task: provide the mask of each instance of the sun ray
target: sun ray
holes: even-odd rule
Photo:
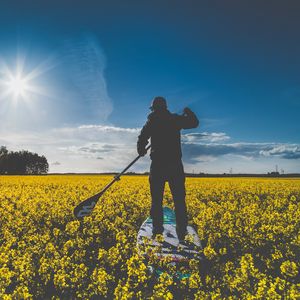
[[[0,63],[0,99],[4,99],[10,97],[12,102],[16,104],[21,100],[29,103],[33,101],[35,95],[49,96],[47,90],[40,85],[40,87],[37,83],[37,78],[51,69],[56,65],[54,62],[53,58],[49,58],[42,62],[36,67],[26,74],[25,71],[25,65],[26,61],[25,56],[19,53],[16,59],[15,68],[10,68],[5,61],[1,60]]]
[[[55,67],[56,67],[58,63],[53,57],[49,57],[49,58],[39,64],[39,65],[26,75],[26,80],[32,80],[40,76],[49,71]]]
[[[22,74],[24,74],[25,59],[25,55],[21,55],[21,53],[18,53],[16,61],[16,76],[20,78],[22,77]]]

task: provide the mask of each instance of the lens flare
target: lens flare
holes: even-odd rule
[[[30,70],[25,70],[25,56],[19,54],[15,62],[15,67],[10,67],[5,61],[1,60],[0,63],[0,100],[7,100],[16,105],[21,101],[29,104],[33,102],[37,95],[44,96],[48,96],[48,90],[42,85],[39,77],[54,67],[54,63],[50,58],[44,61],[43,61],[34,68]]]
[[[24,97],[26,96],[26,92],[29,92],[30,88],[30,86],[25,78],[21,76],[23,75],[19,74],[15,76],[10,76],[9,80],[7,81],[7,85],[10,93],[13,94],[14,97]]]

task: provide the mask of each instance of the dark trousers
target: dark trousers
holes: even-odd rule
[[[187,229],[187,212],[185,200],[185,176],[183,166],[181,160],[173,162],[166,162],[152,161],[150,169],[150,174],[149,178],[151,195],[152,199],[151,212],[150,212],[153,222],[153,233],[163,233],[163,212],[162,205],[165,183],[168,180],[169,185],[173,198],[175,208],[176,222],[176,227],[177,235],[181,236],[185,234]]]

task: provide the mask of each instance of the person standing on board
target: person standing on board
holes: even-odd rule
[[[185,200],[185,176],[181,158],[182,156],[180,134],[180,129],[188,129],[195,128],[199,125],[199,121],[195,114],[188,108],[184,108],[183,115],[173,114],[167,108],[167,103],[164,97],[155,97],[150,108],[152,111],[148,116],[147,121],[143,127],[138,137],[137,146],[138,155],[143,156],[147,153],[146,148],[149,138],[151,138],[151,150],[150,157],[152,161],[151,163],[149,180],[152,202],[150,214],[153,221],[153,229],[152,233],[154,238],[158,234],[162,234],[164,230],[163,225],[163,210],[162,205],[165,183],[168,181],[173,198],[175,208],[176,222],[176,230],[179,241],[183,241],[187,232],[187,212]]]

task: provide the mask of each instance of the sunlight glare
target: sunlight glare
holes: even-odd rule
[[[25,56],[20,54],[17,58],[15,68],[15,70],[8,66],[6,62],[0,59],[0,100],[10,99],[12,104],[16,105],[19,103],[25,102],[30,105],[33,105],[34,100],[38,99],[37,96],[42,96],[49,97],[48,90],[38,81],[39,77],[55,66],[54,61],[50,59],[41,62],[38,66],[31,70],[26,72],[24,68],[25,64]]]
[[[27,83],[27,80],[24,78],[19,74],[15,76],[11,76],[10,79],[7,84],[11,93],[16,97],[23,97],[26,95],[26,91],[28,91],[30,87],[29,86]]]

